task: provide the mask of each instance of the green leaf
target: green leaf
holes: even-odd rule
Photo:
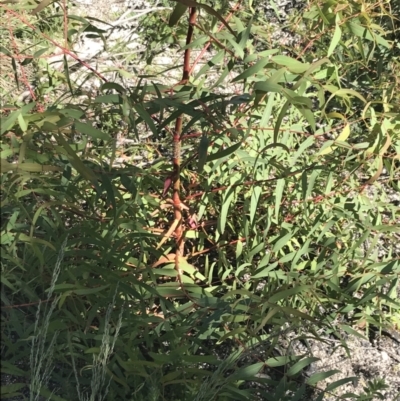
[[[242,47],[236,42],[236,37],[226,32],[222,32],[217,35],[218,40],[228,40],[231,45],[234,51],[234,54],[236,58],[243,59],[244,57],[244,51]]]
[[[223,201],[222,204],[221,211],[220,215],[218,219],[218,231],[222,236],[224,233],[228,214],[230,206],[234,196],[234,189],[232,188],[228,188]]]
[[[18,368],[9,362],[4,360],[2,360],[1,363],[1,372],[5,374],[9,374],[15,376],[20,376],[25,377],[29,376],[29,372],[26,371],[19,368]]]
[[[319,323],[316,319],[309,315],[305,313],[301,312],[297,309],[285,306],[281,306],[281,310],[289,316],[292,315],[297,317],[314,323],[315,324]]]
[[[240,338],[239,335],[239,334],[244,333],[248,330],[244,327],[239,327],[230,331],[229,331],[221,337],[219,339],[217,343],[218,344],[219,344],[223,343],[226,339],[230,338],[234,339],[236,338]]]
[[[350,125],[348,124],[346,124],[342,131],[337,138],[336,141],[346,141],[350,134]],[[330,153],[338,146],[331,145],[329,146],[323,146],[319,152],[318,155],[319,156],[325,155]]]
[[[299,361],[292,366],[287,372],[287,376],[293,376],[297,374],[304,368],[312,363],[320,360],[319,358],[313,357],[308,357]]]
[[[63,64],[64,72],[67,82],[70,93],[73,94],[73,89],[72,84],[70,78],[70,67],[67,58],[66,54],[64,54],[63,57]]]
[[[49,242],[42,239],[28,236],[26,234],[20,233],[19,236],[19,240],[25,242],[35,244],[35,243],[38,244],[44,245],[50,248],[55,251],[56,251],[56,248],[50,243]]]
[[[253,186],[253,189],[251,197],[250,212],[249,220],[252,225],[255,223],[254,218],[257,211],[259,201],[262,190],[261,186]]]
[[[223,17],[216,11],[211,7],[205,4],[196,2],[197,1],[191,0],[172,0],[188,7],[195,7],[204,9],[206,12],[212,15],[225,25],[228,30],[234,35],[235,35],[234,31],[231,29],[229,25]]]
[[[313,136],[309,136],[306,140],[302,142],[295,154],[293,156],[291,162],[291,166],[293,166],[295,165],[297,160],[303,153],[306,149],[314,145],[315,141],[315,137]]]
[[[170,16],[168,24],[171,27],[177,25],[180,19],[187,10],[188,8],[188,6],[178,3],[173,10]]]
[[[19,116],[22,115],[28,114],[29,112],[36,104],[37,103],[33,102],[27,105],[23,106],[20,110],[17,110],[11,113],[7,118],[3,118],[1,119],[0,130],[0,135],[2,135],[7,131],[11,129],[14,125]]]
[[[274,303],[283,299],[287,299],[294,295],[299,294],[297,293],[305,292],[309,290],[309,286],[301,285],[293,288],[287,289],[279,292],[271,296],[268,300],[270,303]]]
[[[314,132],[316,131],[316,124],[314,114],[311,110],[303,108],[304,107],[298,107],[296,104],[296,107],[305,118],[309,124],[313,133]]]
[[[126,89],[119,84],[118,83],[110,82],[105,82],[101,87],[101,92],[103,92],[107,90],[115,90],[119,92],[121,94],[126,94]]]
[[[280,207],[283,195],[283,193],[285,186],[285,180],[283,179],[279,179],[277,182],[276,188],[275,191],[275,219],[278,223],[279,219],[279,215]]]
[[[265,361],[265,365],[270,367],[274,367],[283,366],[294,360],[296,360],[296,358],[291,356],[275,356],[277,357],[270,358]]]
[[[348,21],[347,26],[352,33],[356,36],[375,42],[389,49],[391,48],[390,44],[384,39],[379,35],[374,33],[367,28],[365,28],[355,22],[349,22]]]
[[[240,32],[240,39],[239,46],[244,50],[248,44],[248,43],[250,37],[253,20],[253,18],[252,18],[248,21],[247,22],[247,26],[245,30]],[[239,18],[236,18],[236,23],[239,29],[239,27],[240,22]]]
[[[93,294],[101,292],[105,292],[103,291],[111,286],[109,284],[101,286],[92,288],[77,289],[73,290],[74,293],[78,295],[86,295]]]
[[[337,24],[335,28],[335,31],[332,38],[327,54],[328,57],[330,57],[340,41],[342,33],[342,31],[339,25]]]
[[[210,155],[207,158],[208,161],[211,161],[221,159],[233,153],[238,149],[239,149],[242,144],[241,142],[239,143],[238,143],[229,147],[228,148]]]
[[[80,121],[75,121],[74,123],[76,130],[95,139],[108,140],[112,139],[111,138],[108,134],[102,131],[97,129],[86,123],[78,122]]]
[[[273,252],[277,253],[283,246],[287,245],[287,244],[294,235],[294,233],[289,232],[281,237],[276,243],[273,248]]]
[[[358,378],[356,377],[346,377],[348,378],[341,379],[334,382],[328,385],[325,390],[327,392],[331,392],[338,387],[342,386],[348,383],[353,383],[358,381]]]
[[[41,49],[35,52],[32,57],[33,59],[38,58],[48,51],[50,49],[47,47],[42,49]]]
[[[183,290],[174,288],[171,288],[167,286],[157,286],[156,288],[157,294],[158,294],[162,297],[167,297],[165,298],[174,297],[183,297],[185,296],[185,292]]]
[[[264,364],[263,362],[259,362],[239,369],[230,376],[230,380],[247,380],[251,378],[254,378],[260,371],[263,368]]]
[[[70,109],[66,108],[66,109],[59,110],[59,113],[66,117],[69,117],[75,119],[80,119],[84,114],[84,112],[80,110],[74,109]]]
[[[32,15],[35,15],[42,11],[42,10],[48,6],[53,2],[56,0],[42,0],[38,5],[32,12]]]
[[[99,189],[98,182],[96,177],[94,173],[88,168],[84,164],[78,156],[72,149],[60,133],[56,137],[57,142],[66,150],[70,161],[72,165],[83,177],[91,182],[95,186],[98,191]]]
[[[16,397],[22,395],[18,391],[27,386],[27,384],[25,383],[12,383],[14,384],[5,385],[1,385],[1,390],[2,398],[4,397],[8,399],[12,397]]]
[[[106,190],[107,196],[107,200],[111,206],[114,213],[114,217],[116,218],[117,208],[116,200],[115,199],[118,192],[115,190],[109,177],[107,174],[103,174],[102,177],[102,183],[103,183],[102,187]]]
[[[40,394],[47,400],[54,401],[68,401],[68,400],[59,396],[53,393],[55,392],[53,391],[48,390],[45,386],[42,386],[40,390]]]
[[[120,95],[116,94],[110,94],[108,95],[104,95],[98,96],[92,101],[95,103],[114,104],[118,104],[121,102],[121,98]]]
[[[137,104],[133,104],[132,106],[143,120],[146,122],[153,134],[157,136],[157,128],[155,125],[153,120],[146,110],[144,109],[142,105]]]
[[[342,97],[346,99],[348,99],[348,96],[346,95],[350,95],[356,97],[362,101],[362,102],[367,103],[367,102],[363,96],[361,94],[354,90],[349,89],[345,89],[333,90],[333,87],[332,90],[332,94],[329,98],[325,104],[325,109],[330,100],[336,96]],[[329,89],[326,87],[325,87],[325,88]]]
[[[344,331],[354,336],[356,336],[362,339],[363,340],[368,341],[368,337],[367,339],[363,334],[347,325],[342,324],[341,326],[340,324],[340,328]]]
[[[1,169],[3,172],[12,171],[23,171],[35,173],[53,171],[63,171],[62,167],[46,165],[42,165],[37,163],[24,162],[26,163],[10,163],[5,160],[6,159],[1,159]]]
[[[287,111],[288,110],[290,106],[290,102],[288,101],[286,101],[286,102],[283,106],[278,116],[276,123],[274,127],[274,142],[277,143],[278,141],[278,136],[281,124],[286,115]]]
[[[268,80],[264,82],[256,82],[254,86],[254,90],[257,92],[263,92],[267,93],[272,92],[281,93],[283,89],[284,88],[280,85],[271,81]]]
[[[323,372],[319,372],[312,375],[310,377],[307,381],[307,384],[311,386],[315,386],[318,383],[336,374],[341,373],[341,371],[339,370],[329,370],[331,371]]]
[[[207,153],[209,144],[209,140],[207,134],[203,134],[200,141],[198,151],[198,165],[197,169],[198,173],[202,173],[205,164],[207,160]]]
[[[276,64],[285,66],[286,67],[291,71],[295,73],[302,73],[306,71],[307,71],[311,64],[307,63],[303,63],[297,60],[287,56],[283,55],[272,56],[271,61],[276,63]]]

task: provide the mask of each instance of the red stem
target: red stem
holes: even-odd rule
[[[178,221],[175,231],[176,246],[175,261],[175,266],[182,289],[183,287],[181,277],[182,271],[180,268],[180,260],[184,254],[184,240],[182,222],[182,211],[180,195],[180,176],[181,162],[180,158],[182,137],[181,139],[183,118],[181,114],[176,120],[173,136],[173,187],[173,197],[174,215],[175,221]],[[196,8],[192,6],[189,10],[189,24],[186,41],[186,45],[190,44],[193,38],[194,26],[196,19]],[[190,73],[190,48],[186,48],[184,55],[183,72],[181,84],[185,84],[188,82]]]

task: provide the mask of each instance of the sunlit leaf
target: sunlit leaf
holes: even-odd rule
[[[328,50],[327,55],[329,57],[331,56],[338,44],[341,38],[342,32],[341,28],[340,28],[339,24],[337,24]]]

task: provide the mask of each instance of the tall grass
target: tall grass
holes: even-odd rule
[[[49,345],[46,348],[46,342],[50,319],[60,298],[60,295],[55,296],[51,301],[54,290],[60,272],[68,237],[67,236],[61,246],[53,273],[47,297],[46,306],[44,310],[44,320],[41,319],[41,304],[40,302],[37,310],[34,330],[34,334],[31,341],[30,363],[31,369],[30,396],[30,401],[38,401],[40,396],[40,391],[42,387],[48,383],[51,373],[54,368],[53,361],[53,356],[54,346],[57,338],[58,332],[54,333]]]
[[[110,325],[111,315],[116,303],[116,298],[118,291],[118,283],[117,285],[112,300],[108,306],[105,317],[104,332],[102,336],[102,340],[99,353],[93,355],[93,359],[91,385],[91,389],[90,393],[81,390],[78,373],[73,355],[72,356],[73,369],[77,384],[77,390],[79,401],[101,401],[105,400],[109,390],[111,378],[107,379],[107,367],[122,325],[122,316],[124,308],[122,306],[116,326],[114,336],[110,336]]]

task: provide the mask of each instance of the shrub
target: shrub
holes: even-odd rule
[[[321,382],[339,372],[331,370],[306,377],[303,371],[317,360],[308,354],[294,353],[282,343],[312,338],[322,342],[327,334],[356,333],[355,329],[385,329],[399,324],[398,282],[400,269],[396,250],[398,207],[387,200],[387,188],[398,190],[399,118],[398,44],[395,39],[396,29],[388,2],[311,3],[287,21],[294,43],[281,45],[266,20],[250,6],[219,12],[205,4],[178,0],[169,14],[163,9],[156,30],[146,38],[159,41],[163,52],[179,53],[179,61],[162,67],[170,74],[165,76],[152,65],[143,68],[143,75],[128,86],[123,78],[134,76],[128,67],[118,69],[114,80],[107,69],[100,71],[67,48],[79,33],[88,32],[107,42],[107,32],[83,18],[45,8],[46,18],[66,24],[62,31],[39,14],[35,17],[6,3],[1,12],[11,23],[1,29],[8,34],[2,51],[11,64],[6,76],[15,75],[15,85],[30,85],[24,66],[31,65],[31,73],[43,74],[26,105],[9,90],[2,112],[2,268],[3,370],[21,381],[1,388],[12,398],[30,385],[30,399],[41,396],[56,400],[81,399],[247,400],[252,399],[296,400],[309,396],[319,400],[353,378],[337,379],[323,388]],[[372,381],[359,398],[379,395],[385,384]],[[47,57],[55,50],[63,52],[63,67],[53,68]],[[50,305],[42,324],[38,309],[41,299]],[[47,363],[45,348],[53,351],[54,371]],[[30,355],[43,366],[31,362],[30,376],[24,369]],[[85,73],[72,71],[70,62],[85,66]],[[24,49],[19,36],[30,43]],[[183,74],[176,77],[177,64]]]

